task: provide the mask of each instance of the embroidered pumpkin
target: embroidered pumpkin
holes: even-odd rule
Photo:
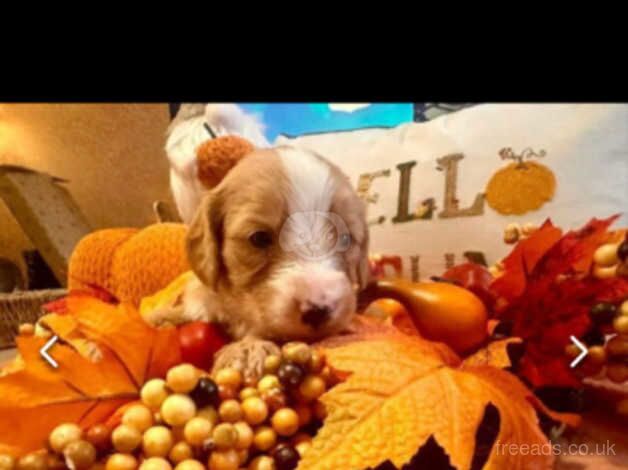
[[[523,158],[541,157],[545,155],[544,150],[537,154],[528,148],[519,155],[514,154],[510,148],[500,150],[501,159],[512,159],[517,161],[497,171],[488,182],[486,190],[486,199],[489,205],[496,211],[505,215],[515,214],[520,215],[540,208],[554,196],[556,185],[556,180],[552,171],[544,165],[531,161],[524,162]]]

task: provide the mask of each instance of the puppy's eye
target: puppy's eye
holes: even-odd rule
[[[340,247],[344,248],[348,248],[351,244],[353,240],[351,234],[347,233],[343,233],[340,237],[339,243]]]
[[[249,236],[249,240],[252,245],[257,248],[263,249],[269,247],[273,241],[272,236],[269,232],[265,231],[258,231]]]

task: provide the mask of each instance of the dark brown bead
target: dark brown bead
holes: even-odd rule
[[[291,362],[285,362],[281,363],[278,369],[277,374],[280,381],[284,386],[292,388],[297,387],[302,381],[305,374],[304,370],[298,365]]]
[[[277,470],[293,470],[297,467],[300,457],[298,453],[295,448],[289,445],[281,445],[273,454],[273,456]]]

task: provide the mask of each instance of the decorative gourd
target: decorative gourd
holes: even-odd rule
[[[364,294],[368,298],[374,299],[381,298],[391,298],[403,303],[420,334],[427,339],[446,343],[459,354],[469,353],[480,346],[486,340],[488,316],[486,309],[483,303],[478,297],[468,290],[446,282],[422,283],[417,283],[402,279],[382,279],[369,286]]]

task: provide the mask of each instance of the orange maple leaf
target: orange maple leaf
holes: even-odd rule
[[[137,399],[141,385],[150,378],[164,375],[169,367],[181,362],[177,333],[174,328],[155,329],[146,324],[134,308],[123,305],[115,306],[87,297],[68,299],[68,315],[51,314],[42,318],[42,323],[62,339],[49,351],[59,365],[55,370],[41,358],[39,351],[48,339],[34,336],[17,337],[17,346],[20,358],[19,366],[0,378],[0,452],[20,455],[44,447],[50,431],[61,422],[74,422],[85,428],[105,420],[124,404]]]
[[[540,430],[531,392],[513,375],[494,366],[463,364],[440,346],[420,338],[386,332],[369,331],[361,341],[340,341],[323,343],[328,362],[333,369],[352,373],[346,381],[333,388],[321,398],[328,411],[328,416],[313,442],[313,446],[300,463],[297,470],[359,470],[380,465],[387,461],[401,469],[431,437],[445,451],[451,464],[458,470],[466,470],[471,467],[476,449],[476,434],[489,404],[499,411],[500,423],[496,441],[502,450],[511,445],[548,445],[548,439]],[[525,455],[503,452],[494,446],[485,463],[484,469],[521,468],[551,468],[553,457],[549,455]]]

